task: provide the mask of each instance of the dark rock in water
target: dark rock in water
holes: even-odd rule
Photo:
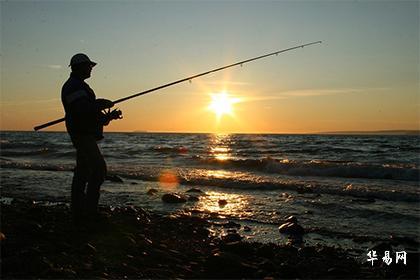
[[[313,213],[313,211],[309,210],[307,210],[306,209],[305,214],[309,214],[312,215]]]
[[[185,203],[187,200],[179,195],[174,193],[167,193],[169,194],[164,194],[162,197],[162,201],[168,203]]]
[[[298,235],[302,235],[304,234],[304,230],[302,226],[301,226],[296,223],[287,222],[279,226],[279,232],[285,234]]]
[[[286,245],[292,246],[296,245],[300,245],[303,244],[303,240],[302,235],[298,234],[293,234],[288,237],[288,241],[287,239]]]
[[[106,181],[107,180],[112,182],[123,183],[122,177],[121,179],[119,176],[115,175],[107,175],[106,177]]]
[[[228,204],[227,200],[223,199],[220,199],[218,202],[219,206],[222,207],[223,207]]]
[[[192,188],[188,190],[185,192],[190,193],[199,193],[204,194],[204,192],[199,189],[195,188]]]
[[[139,183],[135,182],[132,182],[129,184],[133,185],[137,185]]]
[[[244,226],[244,231],[246,232],[250,232],[252,229],[248,226]]]
[[[188,201],[195,202],[199,201],[199,198],[195,196],[189,196],[188,199]]]
[[[298,221],[296,217],[292,215],[290,216],[289,216],[283,221],[286,223],[297,223]]]
[[[222,241],[223,241],[227,243],[241,241],[243,237],[241,236],[237,233],[235,233],[231,232],[226,235],[224,235],[221,237]]]
[[[150,189],[147,191],[148,196],[149,195],[153,195],[158,193],[158,190],[156,189],[152,189],[154,188]]]
[[[313,193],[313,188],[310,186],[301,186],[297,187],[297,193],[301,194],[308,193]]]

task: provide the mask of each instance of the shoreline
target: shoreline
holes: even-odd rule
[[[243,241],[234,228],[228,229],[225,236],[211,236],[209,229],[211,223],[204,219],[187,215],[163,215],[146,211],[139,207],[130,206],[122,207],[101,207],[102,218],[80,226],[72,225],[69,208],[65,205],[45,206],[21,199],[16,199],[9,205],[1,204],[1,231],[4,236],[1,238],[2,268],[1,278],[5,279],[16,278],[128,278],[132,279],[149,278],[341,278],[419,278],[419,253],[407,253],[407,265],[393,263],[388,266],[381,261],[376,262],[374,266],[364,260],[357,259],[345,250],[327,246],[301,246],[266,244]],[[375,248],[380,252],[384,250],[384,245],[380,248]]]

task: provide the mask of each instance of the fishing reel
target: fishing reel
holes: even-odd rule
[[[122,113],[122,111],[117,108],[112,110],[109,107],[108,109],[102,110],[102,111],[104,122],[103,126],[104,125],[108,125],[111,120],[121,119],[123,118]]]

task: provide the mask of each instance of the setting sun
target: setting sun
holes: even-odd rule
[[[221,93],[212,94],[211,97],[211,102],[209,106],[208,107],[209,110],[213,111],[216,115],[219,120],[223,115],[227,114],[229,115],[233,115],[233,104],[237,103],[241,100],[238,98],[233,98],[229,96],[226,92],[219,92]]]

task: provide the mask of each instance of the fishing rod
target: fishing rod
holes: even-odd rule
[[[208,71],[198,74],[185,78],[163,85],[141,92],[132,95],[113,101],[114,104],[116,104],[145,94],[165,88],[180,83],[187,81],[191,81],[193,79],[216,72],[232,67],[239,65],[243,66],[242,65],[246,63],[267,57],[280,54],[281,53],[296,49],[301,48],[315,44],[322,43],[322,41],[313,42],[293,47],[281,50],[263,55],[245,60],[228,65]],[[35,131],[57,124],[66,120],[62,118],[34,127]]]

